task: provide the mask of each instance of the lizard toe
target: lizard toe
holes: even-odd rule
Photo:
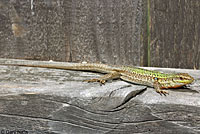
[[[162,97],[162,95],[167,96],[165,95],[170,94],[168,92],[163,90],[160,90],[156,92],[159,93]]]

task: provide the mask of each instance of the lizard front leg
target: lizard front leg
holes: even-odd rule
[[[156,92],[160,94],[161,96],[162,94],[166,96],[166,94],[170,94],[166,91],[165,91],[160,88],[161,86],[159,82],[157,81],[155,81],[153,85],[154,89],[155,87]]]
[[[112,72],[114,73],[109,73],[104,75],[101,77],[93,79],[87,80],[83,80],[86,82],[98,82],[102,84],[105,84],[107,80],[110,80],[120,78],[120,75],[122,75],[118,72]]]

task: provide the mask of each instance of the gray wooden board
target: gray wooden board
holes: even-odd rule
[[[194,70],[174,69],[148,68],[165,72],[187,72],[197,79],[188,89],[177,89],[169,90],[169,95],[165,96],[161,96],[155,92],[153,88],[149,88],[145,86],[136,85],[118,80],[111,81],[101,86],[97,83],[91,83],[81,82],[84,80],[100,76],[101,74],[89,72],[63,70],[57,69],[51,69],[31,67],[26,67],[6,66],[0,65],[0,130],[22,130],[26,131],[30,134],[36,133],[39,134],[47,133],[56,134],[81,134],[86,133],[90,134],[99,133],[99,134],[106,133],[110,134],[123,133],[142,133],[161,134],[165,133],[172,134],[177,133],[186,134],[190,133],[195,134],[200,133],[200,78],[199,80],[200,71]]]

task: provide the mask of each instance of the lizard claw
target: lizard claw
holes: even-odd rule
[[[163,95],[167,96],[166,95],[170,93],[166,92],[168,91],[160,90],[155,91],[161,95],[161,96]]]

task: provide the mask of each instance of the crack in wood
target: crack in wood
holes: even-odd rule
[[[54,100],[43,98],[40,100],[49,100],[49,101],[63,104],[66,104],[70,106],[78,109],[83,111],[84,112],[91,113],[89,114],[102,115],[106,116],[109,115],[101,112],[102,113],[98,112],[100,113],[97,112],[94,112],[90,110],[84,109],[81,107],[77,105],[65,102],[61,101]],[[99,109],[98,111],[100,111]]]
[[[112,97],[112,94],[118,90],[124,89],[132,86],[130,85],[126,85],[124,86],[123,86],[112,91],[111,92],[109,95],[109,97]]]
[[[103,111],[106,112],[114,112],[122,110],[127,107],[122,107],[123,106],[125,105],[133,98],[144,93],[147,89],[148,88],[145,88],[139,91],[140,92],[133,91],[131,92],[127,95],[122,103],[111,110],[107,111]],[[128,87],[132,87],[128,85],[129,86],[125,86],[115,90],[115,91],[118,90],[123,89]],[[113,92],[114,91],[110,92],[113,93]],[[121,106],[122,108],[120,108]]]
[[[72,126],[76,126],[82,128],[93,130],[103,131],[108,130],[113,130],[113,128],[110,128],[98,126],[94,125],[81,122],[82,124],[81,126],[80,121],[73,122],[73,123],[71,122],[59,120],[47,118],[37,117],[32,116],[28,116],[13,114],[8,114],[0,113],[0,116],[8,117],[13,118],[23,118],[33,120],[37,120],[49,122],[65,123]],[[78,123],[80,124],[75,124]],[[120,130],[122,129],[117,129]]]

